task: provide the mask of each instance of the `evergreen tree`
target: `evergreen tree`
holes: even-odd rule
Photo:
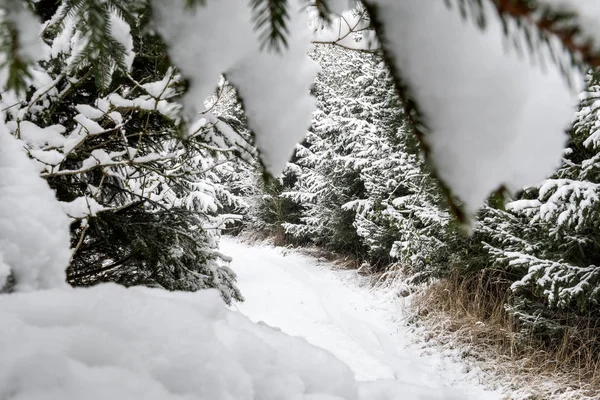
[[[306,139],[306,145],[297,148],[298,165],[303,169],[293,190],[283,193],[283,196],[303,205],[302,224],[285,224],[286,232],[296,237],[309,238],[316,243],[332,250],[358,255],[364,254],[365,250],[354,226],[354,210],[342,207],[346,204],[363,196],[365,191],[364,183],[360,178],[360,170],[365,167],[365,159],[357,154],[360,147],[377,137],[376,125],[369,122],[370,117],[367,100],[362,97],[362,67],[370,68],[364,55],[325,45],[314,47],[312,55],[319,63],[322,69],[313,88],[317,101],[317,110],[313,117],[313,122]]]
[[[31,78],[26,79],[28,90],[24,92],[5,92],[1,101],[10,131],[24,142],[31,157],[37,162],[41,174],[49,183],[72,221],[71,228],[73,253],[66,277],[72,285],[90,285],[104,281],[114,281],[127,286],[140,285],[158,286],[171,290],[194,290],[213,287],[219,289],[226,302],[242,298],[235,284],[235,275],[227,266],[228,259],[218,252],[218,235],[227,222],[239,218],[230,214],[243,208],[243,202],[222,183],[237,159],[244,149],[237,146],[243,141],[228,124],[208,112],[182,135],[180,124],[181,106],[176,101],[184,88],[182,79],[165,58],[165,47],[158,37],[145,34],[144,20],[135,15],[140,4],[103,2],[83,4],[64,2],[45,26],[48,55],[31,68]],[[105,65],[88,65],[87,47],[95,40],[105,40],[104,34],[114,35],[116,29],[120,45],[106,51],[119,50],[118,59],[111,59],[111,54],[97,53]],[[94,33],[87,20],[96,11],[110,13],[112,29]],[[129,25],[123,19],[133,16],[135,24]],[[105,44],[116,46],[110,39]]]
[[[598,266],[600,254],[599,217],[600,207],[599,196],[600,170],[597,135],[600,84],[597,71],[593,70],[587,76],[588,89],[581,95],[581,103],[574,122],[569,146],[566,150],[563,164],[551,178],[525,190],[518,200],[508,203],[507,208],[514,216],[505,214],[502,225],[508,228],[495,232],[496,242],[488,248],[496,263],[506,266],[520,277],[512,286],[515,293],[510,310],[527,328],[554,334],[563,332],[558,315],[541,310],[547,307],[594,318],[600,298],[600,270]]]
[[[1,79],[10,89],[24,90],[39,46],[32,34],[36,29],[34,18],[27,8],[35,8],[40,15],[53,16],[45,23],[43,34],[58,34],[56,52],[69,41],[74,50],[65,62],[67,71],[88,71],[94,78],[97,88],[107,92],[115,72],[126,73],[133,62],[131,41],[127,31],[144,26],[151,17],[155,28],[167,43],[170,54],[188,79],[189,89],[185,101],[188,111],[197,112],[208,92],[207,75],[226,72],[243,99],[249,115],[248,126],[255,131],[262,163],[271,174],[282,170],[286,159],[275,154],[280,149],[274,146],[285,143],[287,153],[302,133],[310,108],[307,101],[297,102],[294,95],[304,95],[313,76],[304,60],[307,41],[299,32],[306,26],[296,12],[306,6],[305,1],[277,0],[257,0],[242,6],[231,6],[196,0],[181,0],[173,7],[166,7],[164,2],[145,0],[111,1],[97,0],[63,0],[55,12],[47,12],[55,6],[55,2],[6,0],[1,4],[4,31],[0,33],[4,50]],[[344,48],[353,39],[362,51],[379,51],[391,73],[398,95],[403,99],[411,129],[424,144],[424,153],[431,159],[454,211],[461,220],[467,218],[490,192],[502,186],[534,179],[514,179],[510,152],[499,152],[498,162],[506,162],[507,174],[493,174],[504,168],[487,169],[481,174],[467,174],[457,151],[444,152],[444,146],[453,142],[428,133],[453,123],[452,114],[436,113],[435,85],[424,90],[428,82],[414,67],[412,59],[430,64],[437,62],[430,54],[434,47],[420,53],[418,46],[412,46],[401,30],[417,31],[426,25],[440,20],[432,17],[444,11],[437,2],[415,4],[382,0],[365,0],[355,11],[338,18],[344,2],[320,1],[311,5],[320,21],[317,25],[324,27],[334,20],[341,36],[328,42]],[[589,26],[579,18],[586,6],[559,9],[552,3],[543,2],[492,0],[455,0],[444,2],[453,22],[440,24],[440,36],[444,29],[459,31],[458,16],[484,30],[501,29],[519,52],[525,47],[535,59],[551,59],[555,69],[561,71],[567,81],[572,82],[572,65],[583,65],[578,59],[596,65],[599,59],[594,46],[587,45],[594,36]],[[287,58],[255,55],[252,29],[257,31],[261,46],[276,52],[286,51]],[[189,38],[202,37],[215,31],[214,43],[219,46],[203,53]],[[292,118],[290,136],[276,141],[268,140]],[[467,126],[462,129],[453,129],[451,133],[461,132],[458,138],[479,134],[477,126]],[[478,150],[490,152],[488,147],[480,146],[466,153],[468,166],[477,161]],[[216,21],[222,15],[230,16],[237,29],[233,31]],[[448,90],[455,90],[470,83],[450,80]],[[297,106],[293,114],[282,107],[282,98]],[[254,87],[257,82],[274,95],[265,97]],[[225,45],[223,35],[234,33],[234,46]],[[460,73],[463,57],[449,60]],[[259,59],[270,64],[268,68],[256,68]],[[562,49],[552,44],[552,37],[563,43]],[[480,82],[485,76],[473,76],[473,84]],[[405,23],[394,23],[396,17],[405,18]],[[198,9],[197,13],[187,12],[184,8]],[[267,77],[266,70],[279,71]],[[206,61],[199,69],[198,58]],[[186,29],[185,35],[180,35],[181,27]],[[244,55],[249,45],[251,55]],[[501,112],[510,113],[510,106]],[[456,198],[462,200],[464,211]],[[465,74],[452,75],[461,79]],[[473,140],[466,143],[480,144]]]
[[[322,246],[334,250],[353,254],[385,269],[392,263],[413,267],[413,272],[422,273],[434,264],[433,255],[441,256],[442,236],[449,216],[441,207],[441,197],[423,162],[416,155],[416,145],[395,91],[390,73],[378,55],[354,51],[331,45],[317,45],[312,53],[323,69],[313,89],[317,97],[317,109],[305,146],[300,146],[296,153],[298,160],[297,180],[294,189],[283,193],[283,197],[293,200],[304,208],[301,223],[288,223],[284,225],[287,232],[297,238],[307,238]]]

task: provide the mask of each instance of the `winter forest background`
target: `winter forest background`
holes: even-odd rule
[[[335,368],[322,381],[307,372],[326,357],[310,347],[246,321],[222,307],[243,300],[227,256],[218,249],[221,234],[271,238],[278,245],[319,248],[357,268],[378,287],[394,288],[402,296],[416,293],[414,324],[442,312],[498,351],[559,371],[574,372],[592,393],[600,387],[600,87],[600,8],[595,1],[542,0],[348,1],[229,1],[5,0],[0,3],[0,115],[0,356],[0,399],[33,399],[56,378],[68,381],[55,396],[75,396],[78,376],[90,387],[110,383],[103,395],[166,399],[176,392],[214,399],[248,399],[249,387],[228,382],[185,388],[167,371],[175,365],[212,381],[236,359],[261,399],[300,398],[316,393],[348,399],[367,398],[354,381],[343,381]],[[174,357],[171,364],[156,364],[148,375],[168,388],[136,387],[113,376],[75,368],[69,340],[80,342],[81,351],[108,331],[151,348],[155,344]],[[297,373],[304,385],[296,394],[274,394],[273,381],[247,372],[255,369],[243,355],[266,335],[274,335],[267,354],[285,360],[294,346],[309,354],[302,361],[283,361],[283,373]],[[131,292],[105,282],[175,291],[214,289],[192,300],[181,293]],[[152,311],[168,317],[167,328],[153,336]],[[174,355],[168,337],[180,334],[181,352]],[[54,377],[33,365],[62,366]],[[216,363],[214,370],[194,370],[203,359]],[[107,354],[117,354],[121,345],[105,340]],[[43,350],[50,339],[61,344],[47,355]],[[182,353],[194,345],[195,363]],[[190,331],[202,331],[202,344]],[[181,303],[190,314],[179,317]],[[66,285],[94,289],[70,290]]]

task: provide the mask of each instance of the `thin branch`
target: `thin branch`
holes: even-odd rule
[[[77,274],[69,275],[68,278],[69,281],[73,281],[78,280],[82,278],[88,277],[92,275],[96,275],[110,270],[118,267],[123,264],[131,258],[132,258],[133,254],[130,254],[113,263],[104,267],[103,267],[89,271],[84,272]]]
[[[332,45],[340,47],[348,50],[365,53],[374,54],[378,54],[382,51],[379,49],[364,49],[351,47],[341,44],[336,41],[313,41],[310,43],[314,44],[327,45]]]
[[[583,62],[591,66],[600,66],[600,51],[594,48],[592,39],[583,32],[577,24],[578,22],[574,15],[569,15],[559,18],[561,13],[555,12],[548,6],[543,6],[536,2],[520,0],[493,0],[494,4],[501,15],[507,15],[519,19],[524,19],[536,25],[542,32],[556,36],[563,44],[566,49],[573,54],[577,54],[581,56]]]

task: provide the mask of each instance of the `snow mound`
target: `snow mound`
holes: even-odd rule
[[[70,244],[69,221],[56,200],[54,193],[45,181],[40,177],[34,162],[27,157],[21,142],[8,133],[4,124],[0,122],[0,291],[6,283],[6,279],[11,271],[16,281],[15,290],[20,291],[58,287],[66,284],[65,272],[70,256]],[[0,319],[1,325],[5,326],[4,320]]]
[[[159,289],[125,288],[111,283],[85,289],[59,289],[0,296],[0,399],[12,398],[22,400],[51,399],[61,400],[78,399],[129,399],[292,400],[358,400],[358,385],[350,369],[328,352],[312,346],[302,339],[288,336],[271,328],[252,323],[244,316],[225,307],[216,290],[187,293],[167,292]]]

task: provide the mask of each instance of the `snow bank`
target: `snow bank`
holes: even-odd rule
[[[0,399],[12,398],[22,400],[129,399],[286,400],[358,400],[358,386],[350,369],[327,352],[312,346],[302,339],[290,337],[272,328],[252,323],[241,314],[226,309],[216,289],[192,293],[173,293],[157,289],[137,288],[127,289],[111,283],[86,289],[51,290],[0,296]]]
[[[391,380],[358,383],[349,367],[324,350],[313,346],[303,339],[289,336],[263,323],[254,324],[240,313],[226,309],[217,290],[206,290],[194,293],[174,292],[139,287],[127,288],[113,284],[104,284],[90,288],[48,290],[0,296],[0,399],[37,400],[131,400],[135,399],[154,400],[440,400],[459,399],[452,390],[442,388],[438,390]]]
[[[4,285],[10,269],[16,280],[15,290],[22,291],[57,287],[65,285],[65,272],[70,256],[70,244],[69,221],[56,200],[54,193],[39,174],[33,161],[28,158],[23,148],[23,143],[13,137],[6,129],[4,124],[0,122],[0,291]],[[2,327],[6,326],[4,320],[0,318]]]

